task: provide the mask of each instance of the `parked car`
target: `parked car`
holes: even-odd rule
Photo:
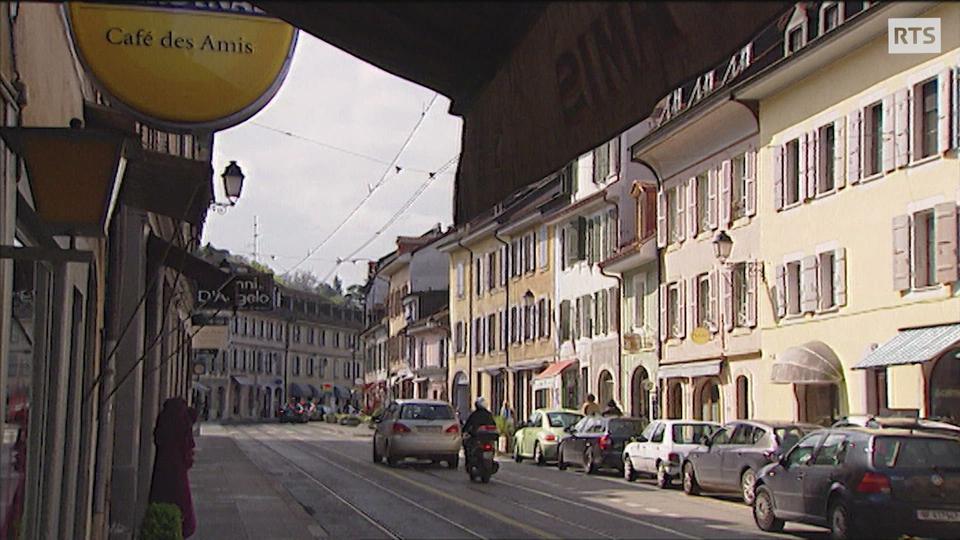
[[[566,435],[565,428],[575,424],[583,418],[582,414],[575,410],[563,409],[540,409],[533,411],[529,420],[519,424],[514,435],[513,457],[518,464],[525,458],[531,458],[539,465],[556,460],[559,443]]]
[[[755,521],[759,528],[769,532],[782,530],[785,521],[796,521],[829,527],[835,539],[911,536],[946,538],[960,538],[960,439],[944,435],[892,428],[882,429],[848,427],[826,429],[809,434],[777,462],[764,467],[757,476],[753,509]]]
[[[591,474],[602,468],[611,468],[622,472],[624,466],[622,455],[626,442],[640,434],[645,424],[643,419],[627,417],[606,417],[591,415],[583,418],[577,423],[564,429],[569,435],[562,439],[558,448],[557,466],[564,471],[571,462],[581,465],[587,474]]]
[[[870,415],[852,415],[835,422],[832,427],[850,427],[854,426],[876,428],[896,428],[926,431],[960,437],[960,427],[950,423],[926,418],[892,417],[882,417]]]
[[[309,421],[309,417],[306,413],[306,409],[299,403],[288,403],[280,410],[280,423],[305,423]]]
[[[449,468],[454,469],[458,467],[461,442],[460,425],[452,407],[446,402],[434,400],[405,400],[392,401],[380,417],[374,418],[377,425],[373,438],[373,461],[378,464],[385,458],[389,466],[394,466],[401,460],[408,457],[432,460],[436,463],[445,460]]]
[[[814,424],[741,420],[728,423],[706,440],[703,445],[689,452],[683,463],[683,489],[689,495],[695,495],[702,491],[727,492],[740,493],[745,503],[749,505],[753,503],[754,487],[757,472],[766,465],[777,460],[807,434],[823,428]]]
[[[721,428],[719,424],[712,422],[692,420],[655,420],[648,425],[638,437],[624,448],[622,457],[624,478],[629,481],[635,480],[639,474],[656,475],[657,485],[662,488],[669,487],[673,479],[679,477],[682,463],[688,452],[699,446],[704,437],[708,437]]]

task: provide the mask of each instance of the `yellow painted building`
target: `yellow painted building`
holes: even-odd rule
[[[759,325],[762,337],[764,383],[755,386],[758,417],[825,422],[846,414],[886,412],[894,408],[923,416],[960,416],[960,292],[957,281],[957,209],[960,198],[960,165],[957,158],[960,67],[960,26],[960,4],[882,3],[847,18],[826,17],[798,8],[784,30],[785,59],[734,90],[734,97],[759,109],[758,212],[765,283],[759,297]],[[942,20],[942,54],[889,55],[886,20],[893,17],[936,17]]]

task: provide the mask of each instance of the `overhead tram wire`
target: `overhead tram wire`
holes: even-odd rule
[[[374,185],[369,188],[367,193],[361,200],[333,230],[325,236],[321,242],[290,268],[288,272],[292,272],[309,259],[342,229],[346,224],[372,196],[372,195],[386,180],[389,173],[396,168],[398,173],[401,168],[396,166],[395,164],[414,137],[425,119],[426,115],[438,98],[438,94],[435,92],[428,105],[422,112],[418,120],[397,153],[387,166],[380,178]],[[427,173],[434,176],[437,173]]]
[[[434,173],[431,173],[426,181],[421,184],[417,189],[391,217],[368,239],[347,256],[338,259],[333,268],[324,277],[321,281],[326,282],[336,271],[343,263],[351,260],[361,251],[372,243],[404,214],[436,179],[439,176],[447,169],[456,164],[460,154],[458,154],[449,160]]]

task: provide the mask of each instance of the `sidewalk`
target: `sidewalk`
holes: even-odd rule
[[[203,423],[201,429],[201,436],[196,438],[196,458],[190,474],[193,502],[198,525],[196,533],[190,540],[282,540],[294,539],[312,540],[322,535],[322,529],[278,482],[264,474],[247,456],[227,434],[223,426],[212,423]]]

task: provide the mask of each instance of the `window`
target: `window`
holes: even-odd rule
[[[299,376],[301,372],[301,360],[299,356],[295,356],[294,363],[294,375]]]
[[[871,176],[882,172],[883,163],[882,159],[883,139],[883,107],[881,101],[867,107],[864,114],[865,122],[864,130],[865,138],[865,151],[864,160],[865,172],[864,176]]]
[[[308,359],[307,368],[307,375],[312,377],[314,375],[315,369],[315,359],[312,357]]]
[[[709,181],[708,174],[705,172],[698,175],[695,180],[696,184],[697,204],[696,226],[697,226],[697,234],[707,231],[711,229],[710,222],[710,206]]]
[[[667,307],[668,337],[677,338],[682,336],[681,327],[682,321],[681,304],[678,284],[674,283],[669,286],[667,290]]]
[[[836,466],[842,463],[845,456],[845,446],[844,442],[846,435],[837,433],[828,435],[823,444],[820,448],[814,460],[813,465]]]
[[[492,314],[487,316],[487,333],[486,337],[487,341],[487,350],[491,352],[496,351],[496,338],[497,334],[496,329],[496,314]]]
[[[639,329],[646,328],[646,276],[642,274],[634,276],[633,283],[634,296],[633,313],[633,327]]]
[[[824,434],[817,433],[808,436],[800,441],[787,456],[786,461],[787,467],[799,466],[808,464],[813,457],[813,453],[817,445],[823,438]]]
[[[341,333],[336,331],[333,335],[334,339],[334,347],[340,348],[341,344]]]
[[[786,264],[786,313],[790,315],[795,315],[800,313],[800,293],[801,265],[800,261],[794,261]]]
[[[482,296],[483,291],[482,270],[482,258],[478,257],[474,261],[475,278],[474,276],[475,290],[476,296]]]
[[[737,401],[736,403],[737,419],[746,419],[750,417],[749,390],[749,382],[746,376],[740,375],[736,380],[736,393]]]
[[[746,179],[747,173],[746,169],[747,165],[745,154],[741,154],[731,159],[731,219],[734,220],[746,216],[747,192]]]
[[[755,427],[749,424],[737,424],[729,440],[729,444],[736,445],[748,445],[754,442],[753,436],[756,429]]]
[[[790,30],[787,37],[788,47],[787,54],[794,53],[804,46],[803,26],[799,26]]]
[[[825,33],[837,27],[841,21],[841,6],[835,2],[831,4],[826,4],[822,7],[821,20],[821,33]]]
[[[679,219],[679,209],[683,202],[680,199],[678,186],[670,189],[666,191],[667,224],[667,239],[669,243],[678,242],[681,240],[681,233]]]
[[[789,205],[799,202],[800,198],[799,155],[799,139],[794,139],[786,144],[784,176],[784,204]]]
[[[696,281],[697,291],[696,316],[696,327],[710,328],[712,324],[713,319],[710,307],[711,292],[709,274],[703,274],[698,276]]]
[[[560,305],[560,336],[561,342],[569,341],[571,338],[571,302],[568,300],[563,300]]]
[[[619,137],[602,145],[593,151],[594,164],[593,173],[593,183],[605,183],[610,176],[618,171],[619,167]]]
[[[493,251],[487,254],[487,286],[488,290],[492,290],[496,288],[497,282],[497,270],[496,251]]]
[[[462,262],[457,264],[456,269],[456,286],[457,296],[461,299],[464,295],[464,267]]]
[[[819,156],[817,186],[817,193],[826,193],[833,190],[835,186],[834,184],[835,150],[836,150],[835,139],[836,135],[833,122],[820,128],[819,133]]]
[[[739,263],[733,266],[732,273],[732,281],[734,326],[740,328],[744,328],[749,326],[748,305],[748,295],[749,289],[747,263]]]
[[[935,219],[933,211],[924,211],[914,215],[914,266],[913,270],[914,280],[914,286],[918,288],[936,285],[936,250]]]
[[[920,115],[921,141],[921,158],[935,155],[938,151],[938,88],[937,79],[923,83],[919,90],[922,97]]]
[[[819,310],[826,310],[836,306],[836,298],[834,290],[835,268],[835,255],[834,251],[821,252],[818,256],[818,275],[819,297]]]

